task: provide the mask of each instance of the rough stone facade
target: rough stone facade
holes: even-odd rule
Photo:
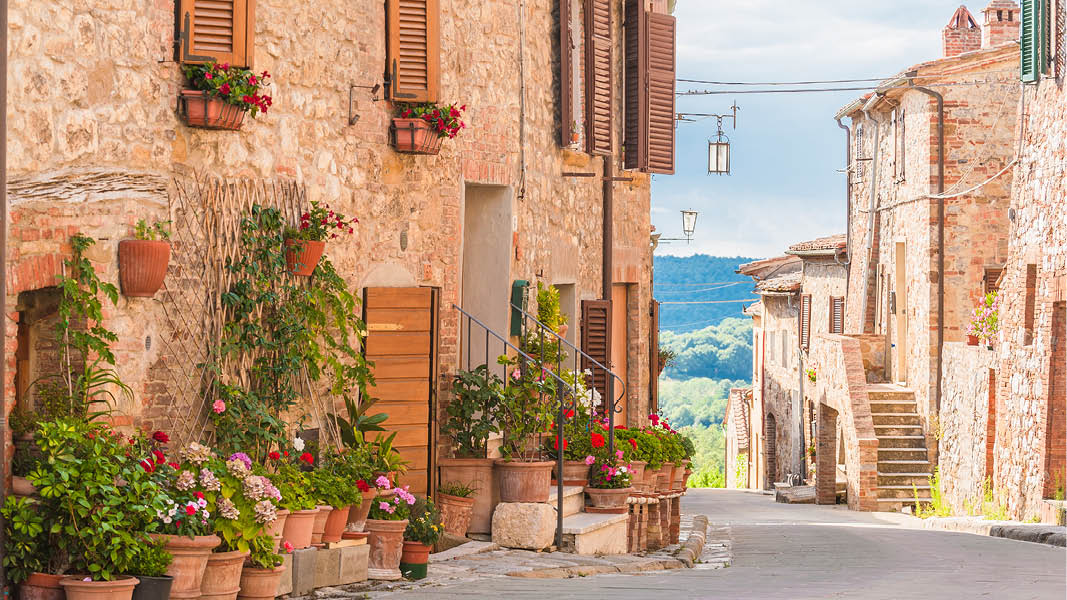
[[[352,89],[358,122],[349,126],[349,86],[381,84],[385,55],[385,11],[382,2],[259,0],[255,14],[255,70],[272,73],[274,108],[236,133],[190,129],[178,118],[174,106],[184,80],[173,58],[174,0],[131,3],[95,0],[75,4],[17,0],[10,4],[8,117],[11,222],[8,247],[7,412],[13,407],[19,294],[52,286],[69,251],[68,237],[77,230],[100,240],[90,256],[104,280],[117,281],[116,248],[138,219],[173,220],[175,183],[199,177],[246,178],[256,182],[294,181],[307,190],[307,200],[321,200],[361,220],[352,239],[330,246],[328,254],[354,290],[369,286],[428,286],[440,289],[439,365],[443,389],[456,365],[459,340],[453,304],[462,305],[465,200],[477,190],[489,188],[504,195],[512,218],[512,245],[495,250],[509,258],[507,272],[497,274],[503,303],[513,279],[575,285],[574,302],[602,297],[602,160],[558,146],[558,25],[552,0],[526,2],[522,31],[517,3],[462,0],[441,5],[441,98],[468,105],[467,128],[435,157],[397,154],[388,143],[393,105],[360,88]],[[629,285],[629,306],[616,309],[616,317],[629,319],[630,415],[648,414],[650,266],[649,176],[628,172],[633,181],[615,183],[615,281]],[[119,423],[162,428],[160,403],[192,402],[196,389],[180,389],[152,373],[155,366],[182,361],[158,341],[173,338],[164,302],[122,298],[117,309],[107,311],[107,325],[118,332],[118,371],[135,393],[134,405],[121,407]],[[615,97],[621,99],[623,50],[621,3],[615,3]],[[619,155],[623,113],[616,110],[615,156]],[[181,286],[182,275],[172,269],[167,286]],[[568,179],[562,172],[590,172],[596,177]]]
[[[991,458],[992,441],[989,435],[991,422],[995,423],[995,357],[993,352],[983,347],[952,343],[945,346],[945,366],[947,375],[944,381],[941,413],[939,421],[941,491],[946,501],[962,514],[966,504],[980,498],[986,481],[993,478]]]
[[[725,435],[725,467],[726,487],[732,489],[743,489],[752,487],[751,482],[755,470],[752,465],[753,450],[757,444],[755,433],[751,427],[751,417],[753,409],[753,394],[751,388],[735,388],[730,390],[724,421]]]

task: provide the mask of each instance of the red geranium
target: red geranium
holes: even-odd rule
[[[559,436],[556,436],[556,438],[554,442],[554,446],[553,446],[555,450],[559,450]],[[567,449],[568,445],[568,441],[565,439],[563,439],[563,448],[564,452]]]
[[[271,451],[268,456],[272,460],[279,460],[281,457],[280,453],[276,451]]]
[[[370,487],[365,480],[360,479],[356,483],[357,487],[360,492],[368,492],[370,489]]]
[[[600,448],[604,446],[606,442],[604,436],[598,433],[591,433],[591,443],[592,447],[596,448]]]
[[[632,438],[628,440],[633,449],[633,450],[637,451],[638,445],[635,439]]]
[[[298,459],[310,465],[314,464],[314,459],[313,455],[308,452],[304,452]]]
[[[204,499],[204,495],[203,492],[197,491],[193,493],[194,497],[198,499]]]
[[[179,463],[173,462],[169,462],[168,465],[169,466],[176,470],[178,470],[180,467]]]
[[[153,473],[155,469],[155,463],[148,459],[145,459],[140,462],[140,466],[148,473]]]
[[[157,464],[164,464],[166,461],[164,454],[158,450],[152,450],[152,453],[155,458]]]
[[[152,434],[152,439],[158,443],[165,444],[169,442],[170,440],[169,436],[163,431],[157,431]]]
[[[196,508],[192,505],[186,505],[185,508],[185,512],[190,516],[195,514],[196,510]]]

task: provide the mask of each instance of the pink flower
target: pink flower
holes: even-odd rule
[[[594,456],[590,455],[588,456],[587,456],[585,460],[585,464],[591,466],[595,461],[595,460]]]
[[[213,79],[213,74],[209,72],[204,74],[206,80],[207,79],[209,80]]]
[[[389,503],[380,500],[379,505],[379,509],[389,511],[390,507]]]
[[[381,474],[375,481],[375,485],[380,488],[385,489],[390,489],[390,483],[387,477]]]
[[[288,541],[284,541],[284,548],[287,554],[293,552],[294,548],[293,544]]]
[[[217,414],[221,414],[226,410],[226,406],[225,402],[220,399],[217,399],[212,406],[213,411]]]
[[[624,455],[624,452],[621,450],[617,450],[616,453],[615,452],[617,458],[622,459]]]

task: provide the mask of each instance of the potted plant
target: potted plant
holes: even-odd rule
[[[401,573],[406,578],[414,580],[426,578],[429,555],[433,546],[439,539],[442,533],[441,516],[433,502],[427,499],[420,499],[412,508],[408,524],[404,533],[403,549],[400,564]]]
[[[258,76],[248,69],[210,62],[205,64],[183,64],[183,71],[192,88],[181,91],[179,110],[188,126],[209,129],[237,130],[241,128],[246,112],[255,118],[259,112],[266,113],[272,104],[272,97],[261,92],[269,85],[270,74],[265,71]]]
[[[412,506],[415,502],[415,497],[405,488],[393,488],[389,480],[384,476],[379,476],[374,483],[379,490],[379,497],[372,506],[366,524],[370,549],[368,573],[370,579],[381,580],[395,580],[401,578],[399,566],[403,548],[403,539]]]
[[[466,109],[466,105],[458,107],[454,104],[439,105],[435,103],[423,103],[425,104],[400,105],[398,116],[394,118],[392,126],[394,147],[397,152],[406,153],[435,155],[439,153],[442,140],[454,138],[466,125],[461,119],[463,113]]]
[[[132,600],[168,600],[174,578],[165,574],[172,561],[172,556],[166,550],[166,540],[158,539],[140,549],[140,554],[131,570],[130,574],[136,577],[138,582],[133,592]]]
[[[299,228],[287,227],[285,231],[286,260],[288,269],[291,274],[299,276],[311,276],[323,255],[327,240],[337,239],[341,234],[354,234],[354,225],[358,223],[357,217],[349,219],[344,215],[332,210],[328,204],[320,206],[318,202],[312,200],[310,210],[302,214]]]
[[[456,482],[447,482],[437,489],[437,504],[440,510],[442,526],[445,532],[462,537],[466,536],[470,525],[476,499],[475,495],[477,490],[473,485]]]
[[[21,595],[40,600],[63,600],[65,596],[59,582],[66,576],[61,574],[63,559],[58,552],[51,551],[49,540],[50,534],[45,531],[45,519],[39,509],[42,501],[29,497],[7,496],[1,511],[5,528],[3,562],[8,580],[19,585]]]
[[[628,429],[624,426],[615,426],[615,439],[616,447],[624,453],[623,458],[629,466],[632,484],[636,492],[646,492],[646,487],[644,481],[644,477],[647,464],[645,457],[639,446],[640,431]]]
[[[991,350],[993,341],[999,331],[999,315],[1000,301],[998,292],[989,292],[982,300],[975,310],[967,333],[969,345],[986,344]]]
[[[237,598],[243,600],[273,600],[278,594],[279,584],[285,570],[282,557],[278,555],[267,538],[261,536],[251,544],[249,557],[241,572],[240,589]]]
[[[658,373],[662,373],[666,368],[673,367],[677,359],[677,355],[675,351],[671,349],[661,347],[658,352]]]
[[[135,228],[135,239],[123,240],[119,242],[118,252],[120,272],[120,281],[122,292],[126,297],[151,298],[161,288],[166,275],[171,251],[169,221],[153,223],[150,227],[144,219],[138,221]]]
[[[628,497],[633,493],[631,474],[627,466],[617,464],[616,459],[597,460],[591,454],[588,459],[592,467],[590,483],[585,489],[591,503],[594,508],[605,510],[617,510],[624,513],[627,509]]]
[[[322,461],[319,467],[310,476],[312,493],[322,506],[326,506],[323,530],[319,537],[321,543],[334,543],[339,542],[346,527],[352,506],[361,504],[362,494],[354,481],[344,475],[345,464],[334,455],[327,460]]]
[[[311,492],[307,473],[301,470],[288,459],[289,452],[285,451],[275,462],[275,473],[270,477],[282,495],[280,506],[289,512],[282,533],[282,543],[288,543],[295,549],[303,549],[311,546],[315,517],[318,512],[317,504]],[[306,455],[305,461],[312,456],[308,452],[301,455]]]
[[[440,432],[451,440],[453,457],[439,460],[439,472],[442,481],[466,481],[479,492],[474,493],[469,530],[474,533],[489,533],[492,513],[495,506],[493,475],[493,459],[487,457],[487,444],[490,437],[500,431],[495,418],[498,409],[504,382],[483,364],[470,371],[460,371],[452,378],[451,397],[446,407],[446,417]]]
[[[531,441],[536,442],[536,437],[552,428],[557,380],[543,369],[521,357],[513,359],[502,355],[497,361],[509,371],[509,381],[503,391],[496,418],[503,432],[503,439],[500,450],[504,458],[493,461],[498,474],[501,502],[547,502],[550,491],[551,472],[554,462],[542,460],[542,451],[535,445],[531,446]]]

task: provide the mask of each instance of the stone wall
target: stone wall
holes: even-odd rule
[[[958,514],[964,514],[964,504],[981,496],[986,478],[993,474],[987,470],[987,455],[990,448],[988,433],[991,415],[995,415],[996,405],[990,386],[995,380],[995,354],[984,347],[967,345],[963,343],[952,343],[945,346],[945,376],[943,380],[942,403],[938,434],[940,441],[939,469],[942,494]]]
[[[1064,398],[1063,375],[1065,368],[1062,349],[1067,343],[1062,329],[1054,326],[1055,318],[1063,319],[1067,290],[1067,228],[1063,221],[1067,195],[1067,150],[1062,143],[1067,133],[1067,104],[1063,90],[1055,79],[1047,78],[1038,85],[1024,87],[1026,109],[1018,133],[1023,153],[1016,168],[1012,202],[1015,217],[1011,224],[1010,252],[1001,289],[1000,334],[996,347],[998,361],[995,466],[993,481],[997,500],[1007,505],[1013,516],[1021,519],[1040,514],[1041,498],[1055,495],[1057,473],[1064,473],[1063,440],[1054,438],[1062,430]],[[1057,418],[1050,419],[1050,407],[1061,407]],[[1032,288],[1026,278],[1032,264]],[[1049,448],[1061,453],[1050,455]]]
[[[174,0],[133,3],[97,0],[74,4],[14,0],[10,7],[9,166],[11,202],[8,303],[14,308],[19,293],[52,285],[69,248],[65,240],[77,230],[100,240],[90,256],[106,280],[116,281],[116,242],[131,235],[135,220],[174,218],[174,181],[188,183],[195,175],[296,182],[307,190],[307,199],[324,201],[361,221],[353,238],[329,246],[328,255],[354,289],[396,281],[441,288],[440,359],[443,388],[457,360],[456,304],[462,305],[463,202],[469,185],[498,186],[511,196],[514,230],[508,272],[499,282],[503,299],[512,279],[576,284],[576,300],[601,298],[601,159],[558,147],[556,83],[558,30],[551,0],[526,2],[524,63],[520,69],[519,12],[514,2],[461,0],[441,5],[442,99],[468,105],[467,128],[435,157],[396,154],[389,145],[388,129],[394,106],[357,87],[353,108],[362,118],[349,126],[349,86],[381,83],[385,54],[385,15],[382,2],[259,0],[256,11],[255,69],[272,73],[274,108],[235,133],[189,129],[177,117],[174,104],[184,81],[173,58]],[[615,278],[632,286],[632,305],[617,312],[630,318],[631,414],[648,414],[648,340],[651,267],[648,176],[635,173],[632,181],[615,184]],[[152,427],[150,406],[159,399],[196,393],[148,376],[153,365],[183,358],[163,355],[160,340],[174,337],[163,302],[123,298],[106,323],[118,332],[119,373],[135,392],[134,405],[122,408],[131,423]],[[10,312],[6,348],[11,391],[18,312]],[[616,6],[615,82],[622,90],[621,5]],[[619,155],[622,111],[616,111],[616,151]],[[564,178],[564,171],[594,173],[594,178]],[[525,103],[521,102],[520,71],[525,72]],[[180,283],[173,271],[167,285]]]
[[[801,371],[799,365],[798,298],[794,296],[772,296],[764,295],[762,323],[765,335],[765,350],[763,368],[762,396],[764,437],[769,437],[769,419],[773,416],[774,434],[774,470],[768,469],[764,487],[769,488],[775,481],[784,481],[789,473],[803,474],[802,441],[800,431],[801,418]],[[765,463],[769,462],[771,447],[768,443],[766,450]]]

